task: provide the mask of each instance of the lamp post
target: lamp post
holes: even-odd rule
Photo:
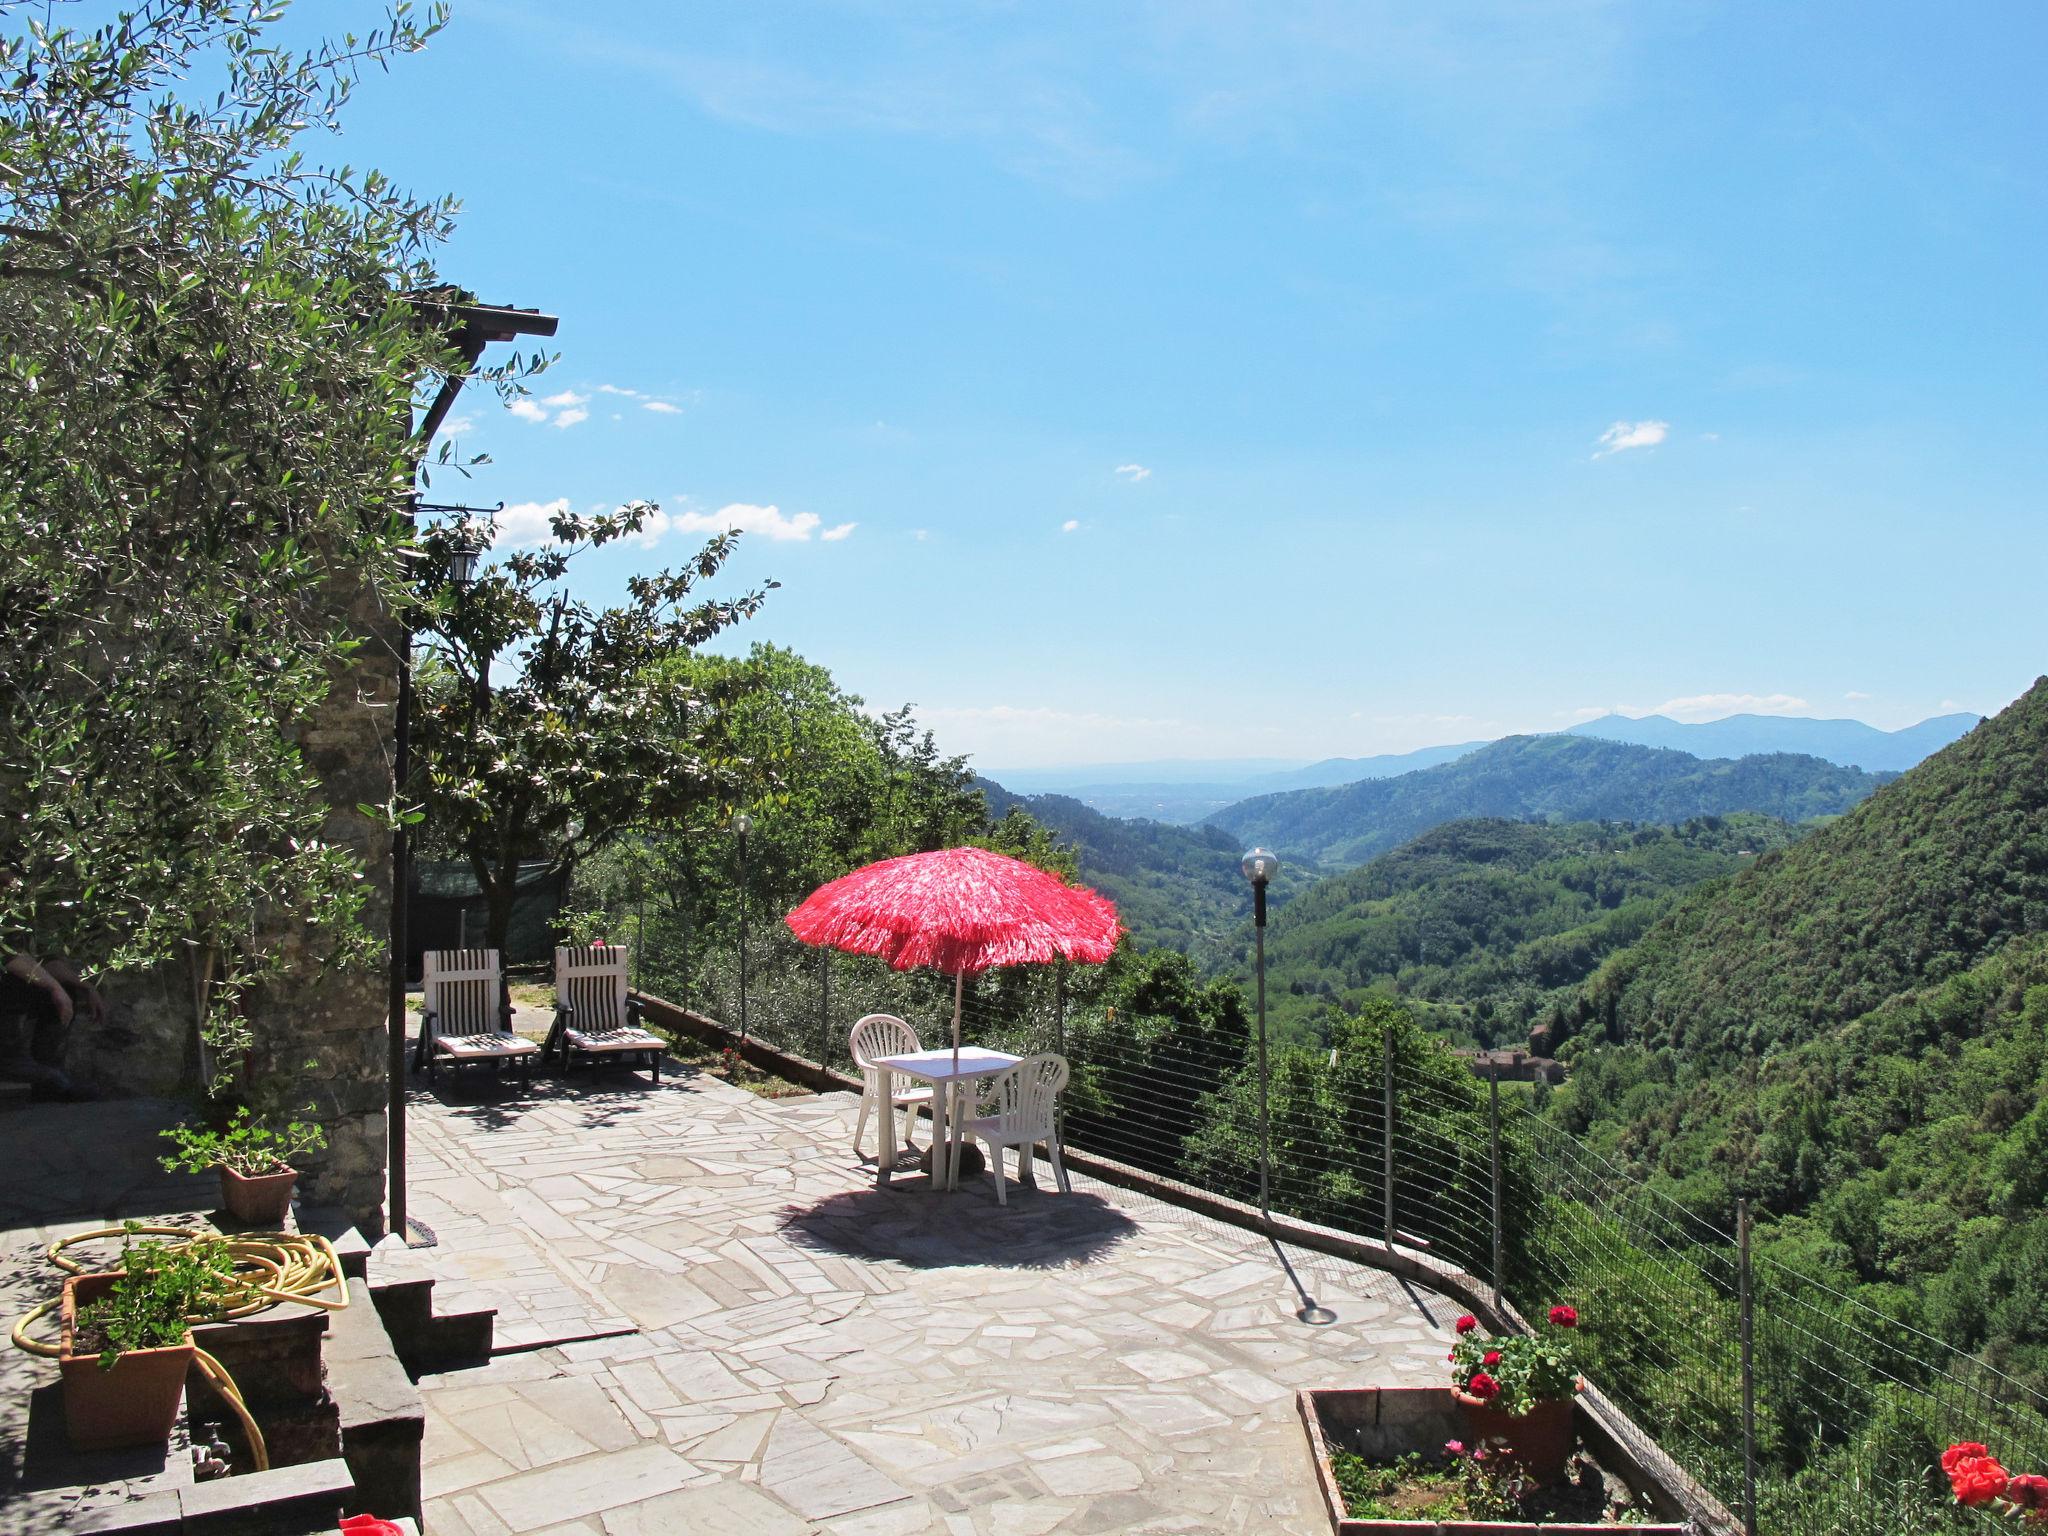
[[[1324,1326],[1337,1322],[1337,1315],[1308,1294],[1271,1233],[1269,1076],[1264,943],[1267,914],[1267,888],[1280,865],[1277,856],[1262,848],[1255,848],[1241,859],[1241,870],[1252,886],[1254,895],[1256,1002],[1258,1033],[1259,1121],[1259,1207],[1276,1253],[1303,1303],[1294,1315],[1305,1324]]]
[[[743,1045],[748,1037],[748,985],[747,840],[753,825],[751,817],[742,810],[733,818],[732,826],[737,838],[739,873],[739,994],[740,1038]]]
[[[1241,870],[1253,887],[1256,954],[1256,1001],[1258,1033],[1259,1104],[1259,1203],[1262,1216],[1270,1225],[1270,1132],[1268,1094],[1268,1061],[1264,942],[1267,919],[1267,891],[1269,882],[1280,866],[1277,856],[1262,848],[1255,848],[1241,859]]]

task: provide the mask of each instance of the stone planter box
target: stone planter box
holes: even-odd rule
[[[1348,1515],[1331,1467],[1331,1447],[1389,1459],[1413,1451],[1433,1453],[1465,1432],[1462,1412],[1448,1387],[1303,1390],[1296,1395],[1324,1501],[1335,1536],[1570,1536],[1625,1531],[1641,1536],[1685,1536],[1684,1507],[1677,1495],[1600,1428],[1580,1402],[1574,1406],[1579,1438],[1592,1450],[1602,1470],[1625,1484],[1666,1522],[1620,1526],[1607,1523],[1452,1521],[1353,1518]]]

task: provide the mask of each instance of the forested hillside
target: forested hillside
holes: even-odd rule
[[[1567,1128],[1651,1178],[1700,1216],[1726,1227],[1737,1195],[1750,1197],[1767,1220],[1759,1238],[1767,1253],[2048,1388],[2048,681],[1843,819],[1725,883],[1685,898],[1636,945],[1608,963],[1558,1021],[1585,1033],[1571,1048],[1573,1079],[1553,1097],[1552,1112]]]
[[[1253,798],[1208,818],[1246,846],[1257,843],[1339,867],[1363,862],[1445,822],[1478,816],[1518,820],[1680,822],[1696,817],[1750,811],[1793,822],[1845,811],[1873,792],[1886,778],[1805,756],[1775,754],[1709,762],[1678,752],[1581,737],[1555,735],[1509,737],[1448,764],[1392,778]]]
[[[1391,990],[1439,1005],[1428,1012],[1439,1028],[1460,1029],[1489,1044],[1519,1040],[1556,991],[1583,982],[1603,959],[1642,935],[1679,894],[1793,842],[1799,831],[1785,822],[1748,813],[1665,826],[1598,823],[1551,825],[1484,819],[1447,823],[1351,872],[1320,881],[1274,915],[1268,935],[1268,962],[1277,1015],[1283,1022],[1305,1017],[1324,1001],[1356,1006],[1371,992]]]
[[[1687,902],[1597,977],[1586,996],[1587,1011],[1616,1039],[1677,1046],[1693,1059],[1742,1057],[1801,1040],[1863,1015],[1898,993],[1945,980],[2013,936],[2048,928],[2048,686],[2044,682],[1989,722],[1880,792],[1861,808],[1722,889]]]
[[[993,816],[1001,817],[1013,806],[1023,809],[1072,853],[1081,880],[1113,898],[1136,946],[1175,948],[1210,969],[1224,962],[1231,937],[1250,915],[1252,895],[1239,867],[1244,849],[1223,829],[1106,816],[1077,799],[1061,795],[1018,796],[986,778],[976,779]],[[1268,893],[1276,910],[1321,873],[1297,864],[1284,867]]]

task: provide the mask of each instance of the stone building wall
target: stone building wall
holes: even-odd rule
[[[382,1234],[386,1159],[387,981],[381,942],[369,965],[345,972],[323,963],[303,932],[280,931],[274,939],[291,960],[289,974],[254,997],[251,1011],[255,1045],[247,1079],[251,1097],[297,1113],[305,1105],[328,1133],[327,1149],[300,1157],[300,1196],[309,1204],[341,1206],[371,1236]],[[386,829],[354,808],[389,801],[396,680],[395,629],[385,612],[359,595],[336,598],[366,642],[338,677],[322,709],[300,733],[301,752],[328,790],[324,836],[362,857],[368,891],[361,919],[380,940],[390,930],[391,840]],[[76,1076],[106,1093],[175,1096],[196,1093],[198,1072],[189,976],[181,966],[144,974],[110,977],[101,988],[110,1006],[103,1026],[76,1028],[68,1064]]]

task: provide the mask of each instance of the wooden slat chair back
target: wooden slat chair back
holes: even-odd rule
[[[415,1071],[423,1064],[432,1079],[437,1063],[488,1064],[496,1071],[507,1061],[518,1061],[530,1075],[540,1047],[512,1032],[499,952],[490,948],[426,951],[423,955],[423,1009],[420,1035],[414,1058]]]
[[[594,1063],[600,1059],[647,1067],[657,1083],[666,1042],[641,1026],[639,1002],[629,992],[629,949],[620,945],[559,946],[556,950],[556,1017],[548,1048],[558,1052],[565,1073],[581,1058]]]

